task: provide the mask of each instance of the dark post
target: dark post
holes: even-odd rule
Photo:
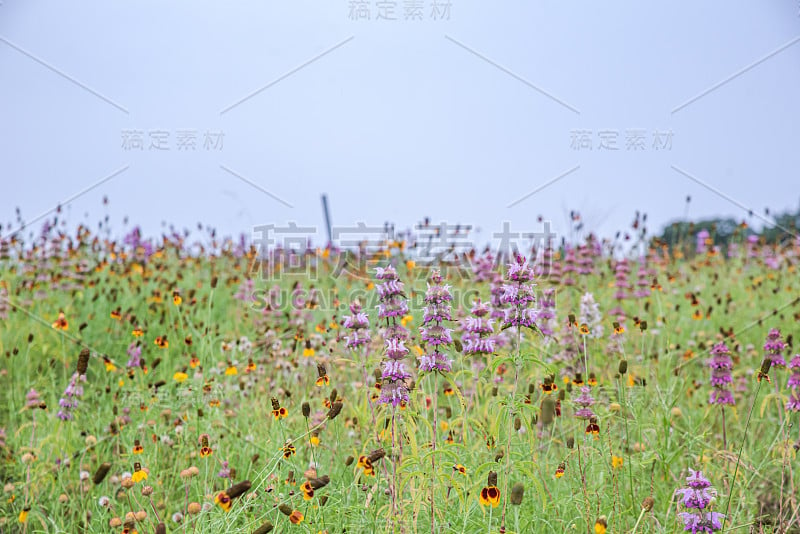
[[[322,202],[325,221],[328,239],[328,244],[332,246],[332,231],[330,217],[327,195],[322,193]]]

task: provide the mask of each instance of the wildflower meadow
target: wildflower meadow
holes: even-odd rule
[[[39,233],[5,235],[0,244],[0,532],[7,533],[427,533],[628,533],[799,532],[800,356],[793,342],[800,316],[800,240],[790,235],[772,240],[741,223],[722,246],[713,232],[687,226],[667,241],[634,228],[629,238],[603,239],[588,233],[504,251],[476,246],[421,259],[413,233],[401,233],[371,245],[265,247],[247,240],[220,238],[208,230],[147,236],[136,227],[115,233],[68,227],[52,217]]]

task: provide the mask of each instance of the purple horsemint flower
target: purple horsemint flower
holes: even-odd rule
[[[788,380],[787,387],[792,388],[796,388],[800,387],[800,354],[795,354],[791,360],[788,366],[791,372],[791,374]]]
[[[561,282],[564,286],[574,286],[576,282],[572,274],[577,271],[575,264],[576,263],[575,250],[574,248],[567,246],[565,253],[563,269],[564,277]]]
[[[83,387],[81,383],[86,382],[86,376],[75,372],[72,376],[70,382],[59,401],[59,410],[57,414],[58,418],[64,421],[72,420],[74,416],[73,413],[74,409],[77,408],[79,398],[83,396]]]
[[[604,329],[602,325],[602,316],[599,310],[599,306],[591,293],[587,292],[581,298],[580,307],[579,322],[588,326],[590,330],[589,338],[599,338],[603,336]]]
[[[463,329],[465,333],[462,338],[464,354],[469,354],[484,355],[493,353],[496,348],[496,341],[493,335],[493,327],[494,319],[490,318],[490,306],[478,299],[474,302],[470,312],[472,316],[464,319],[461,323]]]
[[[8,292],[7,288],[4,284],[0,284],[0,319],[4,320],[8,319],[10,307],[8,303]]]
[[[376,287],[381,303],[377,306],[379,319],[385,320],[387,325],[383,332],[386,352],[386,359],[383,364],[381,393],[379,399],[379,403],[404,406],[409,400],[408,389],[404,381],[412,376],[406,369],[403,360],[408,354],[409,350],[405,345],[409,332],[402,326],[400,319],[408,313],[408,304],[403,290],[405,285],[400,281],[396,271],[391,265],[384,268],[376,268],[376,278],[381,281]]]
[[[491,281],[492,279],[494,267],[494,258],[490,252],[488,252],[478,257],[475,261],[475,263],[472,269],[473,273],[473,281],[477,283]]]
[[[453,299],[448,285],[442,285],[442,278],[439,271],[433,271],[424,300],[426,305],[423,315],[423,324],[420,329],[422,339],[431,350],[421,357],[419,371],[429,372],[434,371],[447,372],[451,370],[452,363],[443,352],[444,348],[453,343],[451,335],[452,329],[443,327],[441,322],[452,320],[450,303]]]
[[[350,330],[350,334],[346,336],[346,348],[355,349],[370,342],[371,340],[368,330],[369,326],[369,320],[367,314],[363,311],[359,301],[355,300],[350,305],[351,315],[343,317],[343,327]]]
[[[779,329],[774,328],[769,331],[764,347],[763,347],[767,354],[767,358],[770,358],[772,367],[785,367],[786,363],[782,353],[786,346],[787,345],[783,342],[781,333]]]
[[[789,368],[792,372],[787,385],[791,388],[791,392],[785,406],[788,411],[796,412],[800,411],[800,354],[795,354],[789,364]]]
[[[710,382],[713,387],[709,400],[709,404],[728,405],[734,405],[735,401],[730,387],[733,382],[731,372],[733,364],[728,347],[722,342],[714,345],[710,352],[713,357],[708,361],[708,365],[711,369],[711,377]]]
[[[516,327],[516,328],[525,327],[538,330],[535,320],[535,309],[531,308],[531,304],[535,301],[533,280],[534,274],[526,259],[519,255],[514,263],[509,264],[506,276],[507,283],[503,285],[503,294],[500,300],[509,307],[504,311],[503,328]]]
[[[787,410],[791,411],[796,412],[800,411],[800,388],[794,388],[791,393],[789,398],[785,406]]]
[[[643,298],[648,297],[651,293],[650,284],[650,280],[648,279],[649,273],[646,267],[645,260],[641,259],[637,273],[636,289],[632,295],[636,298]]]
[[[140,367],[142,362],[141,358],[142,348],[138,341],[133,341],[127,349],[127,353],[129,357],[126,367],[131,368],[136,368]]]
[[[572,401],[580,408],[575,411],[575,416],[581,419],[588,420],[595,416],[594,412],[592,411],[591,406],[594,405],[595,401],[591,394],[591,387],[585,386],[581,388],[581,394]]]
[[[243,281],[239,286],[235,295],[234,294],[234,298],[246,302],[250,302],[255,300],[254,293],[255,281],[248,278]]]
[[[539,307],[536,312],[536,321],[542,333],[545,337],[546,344],[552,341],[556,330],[558,326],[555,310],[556,305],[555,298],[555,288],[548,288],[543,291],[542,296],[538,303]]]
[[[504,289],[503,276],[499,273],[494,271],[490,286],[490,318],[501,323],[504,319],[507,306],[502,300]],[[494,337],[494,341],[496,349],[504,347],[508,344],[508,339],[504,331],[499,331]]]
[[[696,253],[701,254],[705,253],[707,251],[707,247],[714,242],[710,238],[710,234],[707,230],[703,229],[697,233],[696,238]]]
[[[26,395],[26,407],[30,409],[34,409],[40,407],[41,401],[40,394],[34,389],[32,387]]]
[[[231,470],[229,467],[229,462],[227,461],[223,461],[222,464],[222,468],[217,474],[218,477],[223,478],[230,478],[231,474]]]
[[[684,521],[684,531],[695,533],[712,533],[722,528],[721,520],[725,517],[724,514],[710,511],[710,506],[718,494],[708,479],[703,476],[702,472],[689,469],[690,474],[686,479],[686,487],[677,489],[675,494],[680,496],[682,504],[687,508],[687,512],[680,512],[679,517]]]

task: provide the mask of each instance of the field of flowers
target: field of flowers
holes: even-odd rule
[[[800,240],[772,246],[742,226],[726,249],[714,247],[711,235],[693,233],[679,243],[644,242],[626,251],[589,237],[570,245],[501,256],[475,250],[420,263],[409,240],[386,242],[378,250],[259,250],[240,241],[207,239],[201,244],[179,234],[148,240],[136,230],[117,242],[82,227],[71,234],[50,224],[34,242],[11,236],[0,243],[0,532],[139,533],[395,532],[524,533],[799,532],[797,453],[800,442],[800,358],[792,344],[800,313]]]

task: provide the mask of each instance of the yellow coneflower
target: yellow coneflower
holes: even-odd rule
[[[555,472],[555,478],[558,479],[562,477],[565,473],[566,466],[565,462],[561,462],[558,466]]]
[[[449,430],[448,435],[445,441],[448,444],[452,444],[455,442],[454,437],[452,431],[450,431]]]
[[[166,334],[163,336],[159,336],[155,338],[154,344],[160,348],[161,348],[165,349],[169,347],[169,345]]]
[[[370,476],[374,476],[374,463],[385,456],[385,451],[382,447],[373,451],[369,454],[360,456],[358,460],[357,467],[363,469],[365,475]]]
[[[694,313],[692,315],[692,319],[697,321],[698,320],[702,320],[703,318],[703,312],[698,308],[699,309],[695,309]]]
[[[206,434],[202,434],[200,437],[200,443],[201,447],[199,453],[201,458],[204,458],[213,455],[213,449],[209,445],[209,436]]]
[[[190,334],[186,336],[185,335],[184,342],[186,346],[190,346],[193,344],[192,335]]]
[[[495,438],[491,435],[486,438],[486,445],[489,450],[491,450],[495,445]]]
[[[189,366],[193,369],[199,366],[200,362],[199,358],[197,356],[193,355],[190,360]]]
[[[188,378],[188,376],[185,372],[179,371],[175,373],[174,372],[173,378],[176,382],[180,383],[184,381]]]
[[[587,323],[582,323],[580,326],[579,330],[580,334],[585,336],[589,334],[590,332],[589,328]]]
[[[238,375],[238,370],[234,365],[230,364],[229,364],[225,371],[225,375],[227,376],[231,376]]]
[[[614,330],[614,334],[619,335],[624,334],[625,330],[624,326],[620,324],[621,323],[615,321],[612,324]]]
[[[153,290],[151,294],[151,296],[149,300],[154,303],[160,303],[163,301],[161,293],[159,290]]]
[[[226,490],[217,493],[214,500],[215,504],[217,504],[226,512],[230,511],[232,505],[233,499],[237,498],[249,490],[251,486],[251,482],[248,479],[232,486]]]
[[[500,491],[497,486],[497,474],[491,470],[488,475],[487,486],[481,489],[479,496],[479,502],[482,506],[491,505],[493,508],[498,506],[500,501]]]
[[[271,401],[272,407],[272,414],[276,420],[287,417],[289,411],[285,407],[281,407],[277,398],[272,397]]]
[[[136,439],[134,441],[134,445],[132,449],[133,454],[136,455],[142,454],[144,451],[144,449],[140,442],[140,440]]]
[[[59,312],[57,320],[53,324],[52,322],[52,327],[55,329],[64,331],[68,330],[68,322],[63,311]]]
[[[607,521],[605,516],[598,517],[594,526],[594,530],[596,534],[605,534],[607,530],[608,524],[607,526]]]
[[[600,429],[596,418],[592,417],[589,422],[586,428],[585,432],[588,436],[590,434],[596,437],[594,438],[598,440]]]
[[[21,523],[26,523],[31,508],[29,506],[25,506],[20,512],[18,517],[18,521]]]
[[[289,516],[289,518],[290,522],[294,524],[298,524],[302,523],[304,519],[304,515],[299,511],[297,510],[293,510]]]
[[[326,475],[318,478],[313,477],[308,480],[301,485],[301,490],[303,493],[304,500],[309,501],[314,497],[315,491],[325,486],[330,482],[330,478]]]
[[[121,320],[121,308],[119,307],[114,310],[111,311],[110,316],[113,319],[117,320]]]
[[[115,369],[117,369],[115,365],[107,356],[103,356],[103,360],[105,368],[107,372],[112,372],[117,370]]]
[[[215,398],[214,399],[210,399],[208,403],[209,407],[214,408],[219,407],[221,402],[220,401],[219,399]]]
[[[318,376],[315,383],[316,387],[320,387],[329,385],[330,381],[329,377],[328,377],[326,368],[321,364],[317,364]]]
[[[142,328],[138,326],[132,330],[132,335],[135,337],[142,337],[144,334],[144,332]]]
[[[311,340],[306,338],[305,342],[305,346],[303,350],[303,356],[306,357],[313,357],[315,354],[315,350],[311,345]]]
[[[319,435],[317,431],[313,432],[312,432],[311,436],[309,439],[310,444],[313,446],[317,446],[320,444],[320,440]]]
[[[287,459],[289,458],[296,453],[296,449],[293,444],[289,441],[287,441],[282,450],[283,452],[283,456],[286,460]]]
[[[148,475],[146,471],[142,469],[140,462],[134,462],[134,472],[131,477],[132,481],[135,483],[137,483],[147,479]]]
[[[592,371],[589,376],[587,383],[589,386],[593,387],[597,386],[597,380],[595,375]]]
[[[624,462],[623,458],[618,456],[612,455],[612,468],[616,469],[622,467]]]
[[[576,377],[572,380],[572,384],[577,387],[580,387],[584,385],[584,381],[582,377],[582,373],[578,372],[575,376]]]
[[[542,391],[545,395],[549,395],[558,390],[558,386],[554,383],[551,377],[546,377],[544,381],[541,386]]]
[[[180,306],[182,302],[182,298],[179,291],[178,290],[174,290],[172,294],[173,298],[173,302],[175,306]]]
[[[409,314],[410,315],[405,315],[405,316],[401,318],[401,324],[404,328],[405,327],[413,320],[413,316]]]
[[[245,370],[246,373],[250,373],[256,371],[257,368],[256,365],[252,359],[251,357],[249,360],[248,358],[248,363]]]
[[[466,475],[466,469],[464,465],[460,464],[455,464],[453,467],[454,472],[460,473],[462,475]]]

